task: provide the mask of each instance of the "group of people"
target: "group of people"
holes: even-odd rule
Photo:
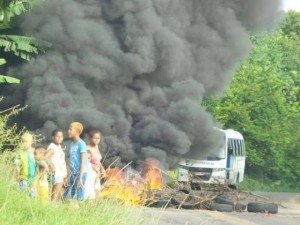
[[[62,130],[57,129],[52,132],[52,141],[48,147],[38,146],[33,149],[34,138],[29,132],[22,135],[21,140],[22,148],[17,153],[15,160],[17,179],[21,190],[29,190],[30,196],[38,196],[43,202],[53,201],[57,201],[62,198],[76,198],[80,201],[86,199],[95,199],[97,192],[101,190],[100,178],[101,174],[105,176],[105,170],[101,163],[102,157],[99,149],[99,145],[101,138],[101,133],[97,129],[90,132],[88,145],[79,137],[83,131],[83,125],[79,122],[72,122],[69,127],[68,131],[68,135],[71,141],[69,147],[69,156],[65,158],[65,153],[62,148],[62,144],[64,136]]]

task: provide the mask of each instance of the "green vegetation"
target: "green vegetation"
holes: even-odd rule
[[[18,188],[18,184],[14,179],[13,173],[8,171],[13,171],[11,164],[10,156],[7,151],[5,154],[0,155],[0,224],[28,225],[41,224],[49,224],[53,225],[58,224],[99,224],[103,225],[114,224],[123,224],[130,225],[143,224],[142,211],[138,208],[134,208],[126,207],[115,201],[109,200],[100,203],[90,202],[83,202],[78,208],[76,204],[49,204],[44,204],[38,199],[30,198],[25,192],[21,192]]]
[[[244,180],[239,186],[239,190],[244,191],[252,191],[271,192],[284,192],[299,193],[300,191],[300,187],[291,187],[290,184],[287,184],[280,180],[275,182],[269,179],[267,181],[266,179],[262,180],[261,179],[261,178],[253,176],[252,177],[246,176],[245,176]]]
[[[37,39],[33,37],[7,34],[12,29],[11,22],[12,18],[30,10],[38,1],[30,0],[0,0],[0,52],[10,52],[19,57],[26,60],[31,60],[34,55],[45,52],[45,50],[51,46],[51,44],[45,41]],[[9,76],[0,75],[0,83],[20,83],[19,79],[14,78]],[[6,62],[4,58],[0,58],[0,65],[2,65]]]
[[[11,117],[16,115],[25,108],[20,108],[19,106],[15,106],[11,108],[1,111],[0,112],[0,153],[5,151],[6,150],[11,150],[15,149],[18,144],[19,141],[20,143],[20,138],[22,134],[23,134],[25,130],[24,128],[20,130],[21,129],[17,127],[17,124],[14,124],[10,126],[9,127],[8,123]],[[2,98],[0,98],[0,103],[1,105]]]
[[[299,137],[300,129],[300,93],[299,89],[300,81],[300,39],[299,35],[300,21],[300,12],[290,11],[287,16],[280,29],[273,33],[253,34],[251,38],[253,45],[251,54],[234,76],[230,87],[227,92],[225,97],[219,98],[206,99],[204,103],[208,111],[212,112],[217,121],[221,122],[225,128],[233,128],[243,133],[246,143],[247,152],[246,167],[246,174],[248,174],[248,178],[244,185],[252,189],[252,190],[259,187],[250,182],[257,180],[270,187],[279,190],[284,188],[298,190],[300,183],[300,141]]]

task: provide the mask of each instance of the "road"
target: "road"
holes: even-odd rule
[[[244,212],[234,212],[228,213],[205,210],[191,210],[175,209],[171,208],[163,209],[147,208],[143,209],[148,219],[147,225],[300,225],[300,194],[286,193],[262,193],[256,192],[255,194],[269,198],[277,202],[281,203],[277,214],[254,213]]]

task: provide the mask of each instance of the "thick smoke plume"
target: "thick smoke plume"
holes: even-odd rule
[[[21,20],[20,25],[24,33],[29,33],[53,43],[53,47],[34,61],[18,68],[19,75],[23,83],[13,95],[7,98],[14,102],[23,102],[29,105],[29,114],[24,118],[29,127],[43,132],[49,136],[52,129],[59,127],[66,129],[71,121],[81,121],[87,129],[97,128],[103,133],[104,139],[102,150],[112,162],[116,160],[122,164],[132,161],[137,163],[147,156],[156,157],[167,167],[173,167],[181,156],[194,155],[216,148],[221,140],[219,133],[214,130],[215,123],[211,115],[201,107],[202,97],[223,92],[230,82],[233,72],[250,51],[250,44],[248,31],[271,27],[278,16],[280,0],[122,0],[52,0],[46,2],[32,13]]]

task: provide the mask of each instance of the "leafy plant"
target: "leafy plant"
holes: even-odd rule
[[[16,78],[9,76],[0,75],[0,83],[20,83],[20,80]],[[5,59],[0,58],[0,66],[6,63]]]
[[[20,140],[20,136],[25,132],[25,128],[21,129],[22,130],[18,129],[17,124],[13,124],[12,126],[9,126],[8,123],[11,117],[17,115],[20,111],[24,110],[24,107],[22,108],[18,105],[15,106],[10,108],[2,111],[0,111],[0,152],[2,152],[9,149],[9,150],[13,149],[19,144]],[[0,98],[0,104],[3,99],[4,98]]]

